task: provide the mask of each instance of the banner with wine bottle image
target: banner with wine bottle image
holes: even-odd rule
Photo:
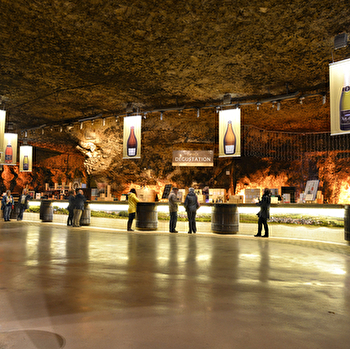
[[[129,116],[124,118],[123,141],[123,159],[137,159],[141,158],[141,115],[134,116]]]
[[[19,164],[19,168],[20,172],[31,172],[32,170],[33,149],[32,146],[24,145],[26,146],[20,146]]]
[[[241,130],[240,122],[241,116],[241,112],[239,108],[235,109],[223,110],[219,111],[219,157],[237,157],[241,156],[241,140],[240,142],[241,134],[240,136]]]
[[[338,62],[332,63],[329,66],[330,90],[330,113],[331,131],[331,135],[341,134],[350,132],[350,59],[346,59]]]
[[[17,147],[18,135],[13,133],[5,133],[4,136],[4,146],[3,151],[1,154],[1,159],[0,164],[5,165],[16,165],[17,163]]]

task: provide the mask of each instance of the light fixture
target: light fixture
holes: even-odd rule
[[[337,35],[336,35],[334,39],[334,50],[339,49],[347,46],[348,36],[347,38],[347,33],[342,33]]]
[[[259,102],[256,103],[257,109],[258,110],[259,110],[261,103]]]
[[[160,120],[163,120],[163,112],[160,112]]]
[[[281,106],[280,102],[277,102],[277,111],[281,110],[280,109],[280,104]]]
[[[200,116],[200,110],[201,109],[197,108],[197,118],[201,117]]]
[[[324,105],[326,102],[326,94],[323,94],[322,99],[322,104]]]
[[[42,128],[42,135],[44,135],[44,128]]]
[[[105,118],[102,118],[102,125],[105,126]]]
[[[91,120],[91,124],[93,127],[94,123],[94,120]]]
[[[83,122],[81,122],[80,125],[80,129],[83,129]]]
[[[300,97],[299,102],[301,104],[303,104],[303,100],[304,102],[305,97]]]
[[[63,132],[63,129],[61,125],[60,128],[60,132]]]
[[[27,138],[28,137],[28,133],[26,129],[24,132],[24,137]]]
[[[231,104],[231,95],[228,93],[226,93],[223,98],[223,104],[228,105],[226,104]]]

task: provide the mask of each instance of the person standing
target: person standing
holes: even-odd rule
[[[258,214],[257,214],[259,218],[258,221],[258,233],[253,236],[258,237],[264,237],[268,238],[269,236],[269,231],[267,221],[270,217],[271,191],[267,188],[265,188],[264,191],[262,198],[258,203],[256,203],[259,207],[260,205],[260,210]],[[261,235],[262,230],[262,226],[264,226],[265,235]]]
[[[23,215],[24,211],[28,208],[28,200],[30,199],[30,195],[28,195],[28,191],[25,187],[22,192],[22,194],[19,198],[18,203],[19,213],[18,211],[17,221],[21,221],[23,219]]]
[[[69,213],[68,216],[67,222],[67,226],[71,226],[73,225],[74,209],[75,193],[72,189],[70,192],[69,190],[68,204],[68,208],[67,208]]]
[[[136,215],[137,204],[140,200],[137,198],[136,191],[133,187],[128,194],[128,203],[129,205],[128,210],[129,218],[127,224],[127,231],[134,231],[131,229],[133,221]]]
[[[189,229],[188,234],[195,233],[197,232],[196,225],[196,212],[200,205],[199,205],[197,196],[194,191],[194,188],[189,188],[189,192],[186,197],[184,204],[184,206],[186,210],[189,222]]]
[[[74,199],[74,208],[73,223],[73,227],[80,227],[80,221],[82,213],[84,210],[84,208],[86,200],[85,196],[83,195],[83,191],[80,189]]]
[[[11,194],[11,191],[9,190],[8,189],[2,199],[2,204],[1,208],[3,209],[3,213],[4,221],[10,221],[11,212],[14,205],[14,200]]]
[[[173,187],[171,192],[168,198],[169,204],[170,221],[169,224],[169,232],[172,233],[178,233],[178,231],[176,229],[177,220],[178,202],[177,194],[178,192],[178,188],[174,187]]]

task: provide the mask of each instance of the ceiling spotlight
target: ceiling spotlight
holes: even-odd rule
[[[301,105],[302,103],[303,105],[303,99],[304,101],[305,97],[300,97],[299,101]]]
[[[160,115],[160,120],[163,120],[163,112],[161,112]]]
[[[44,128],[42,128],[42,136],[44,133]]]
[[[93,127],[94,123],[94,120],[91,120],[91,124]]]
[[[201,109],[197,108],[197,118],[201,117],[200,116],[200,110]]]
[[[257,109],[258,110],[259,110],[261,103],[259,102],[256,103]]]
[[[105,126],[105,118],[102,118],[102,125]]]
[[[280,109],[280,102],[277,102],[277,111],[281,110]]]
[[[322,104],[324,105],[326,102],[326,94],[323,94],[322,99]]]
[[[60,132],[63,132],[63,129],[61,125],[60,130]]]
[[[80,125],[80,129],[83,129],[83,123],[81,121]]]
[[[334,50],[339,49],[347,46],[347,44],[348,38],[347,33],[342,33],[337,35],[336,35],[334,39]]]

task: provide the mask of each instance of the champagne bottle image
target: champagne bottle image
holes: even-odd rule
[[[134,126],[131,126],[130,129],[130,133],[129,137],[127,141],[127,156],[131,157],[136,156],[137,152],[137,139],[135,135],[134,128]]]
[[[6,145],[5,154],[5,163],[12,163],[13,155],[13,150],[10,140],[7,146]]]
[[[340,99],[340,129],[343,130],[350,130],[350,85],[345,83],[346,86],[343,87]]]
[[[28,155],[24,155],[23,160],[23,170],[25,171],[29,170],[29,160]]]
[[[229,120],[227,125],[227,129],[225,134],[223,142],[224,142],[224,153],[227,155],[232,155],[235,153],[236,149],[236,137],[233,131],[232,125],[232,121],[230,120]]]

